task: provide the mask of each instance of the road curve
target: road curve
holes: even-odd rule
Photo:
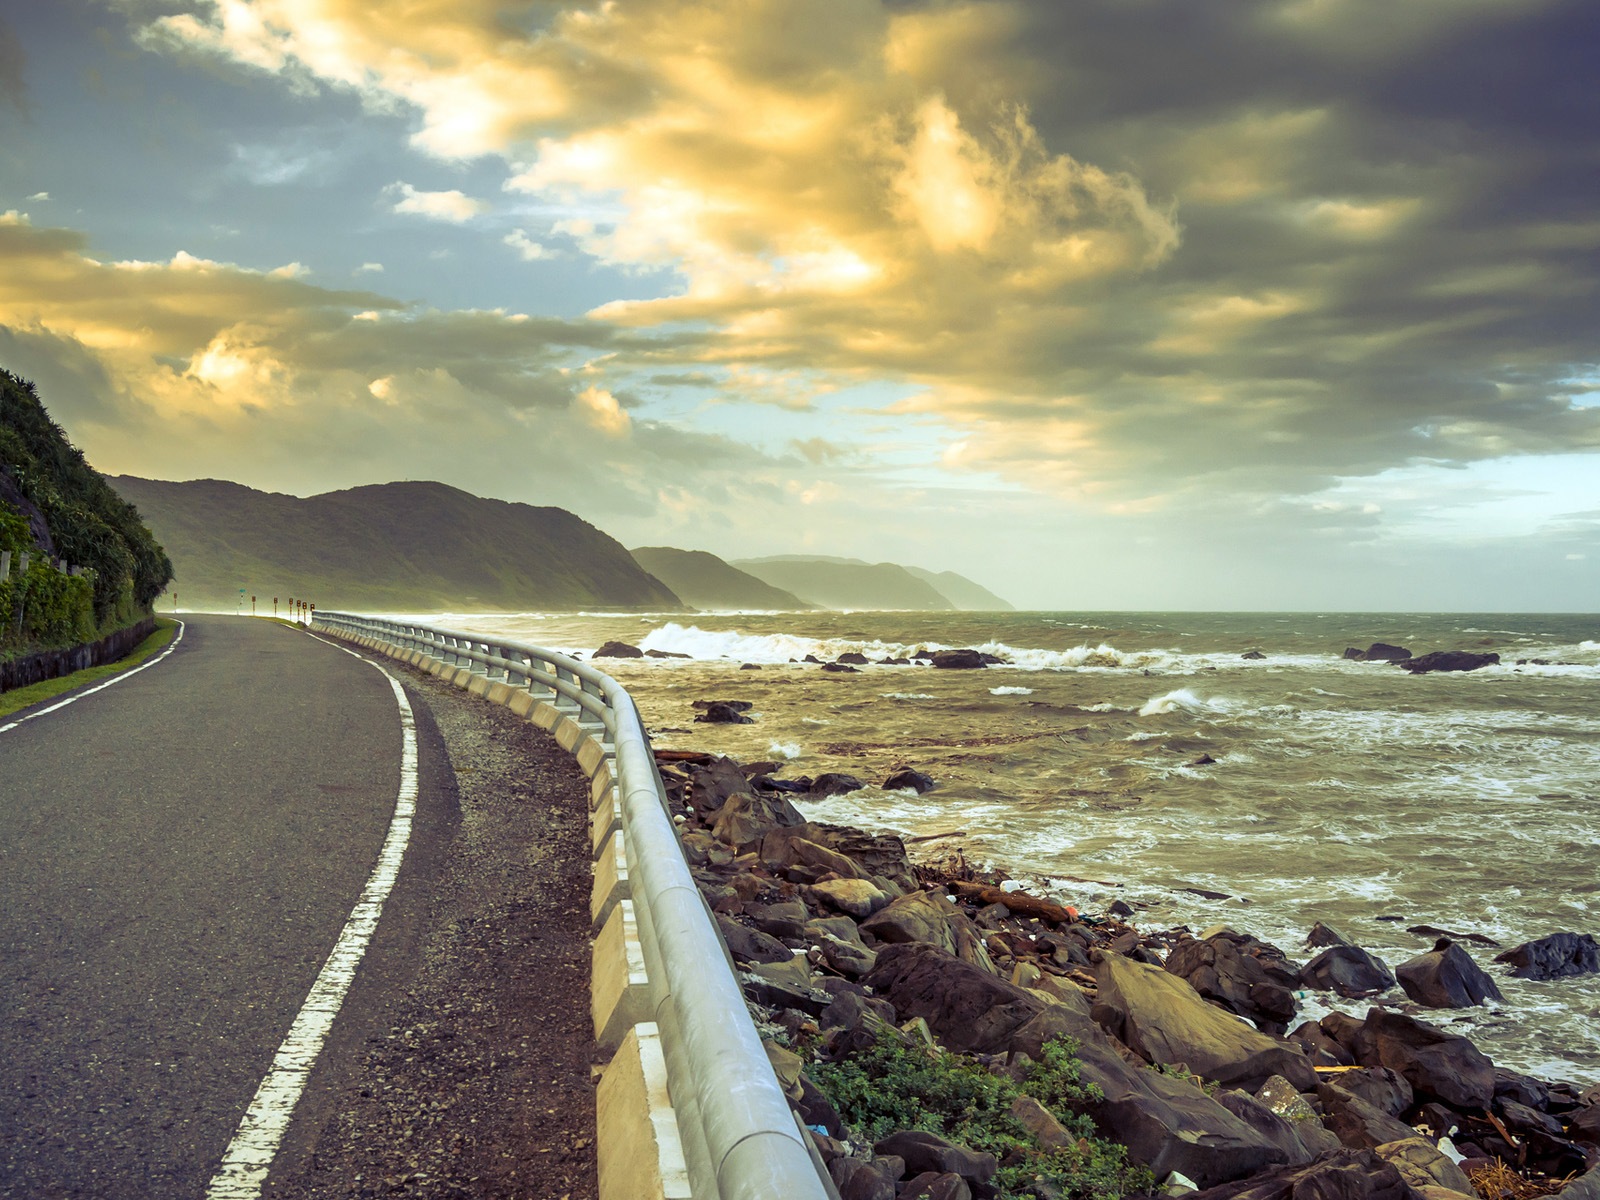
[[[181,643],[166,662],[0,736],[0,1197],[200,1197],[374,867],[394,813],[401,776],[402,727],[391,685],[374,667],[292,628],[244,618],[191,616]]]

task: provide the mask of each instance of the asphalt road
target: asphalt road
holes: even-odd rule
[[[199,1198],[379,855],[400,781],[401,725],[391,686],[372,666],[292,628],[244,618],[189,616],[183,642],[166,661],[103,691],[0,735],[0,1197]],[[421,787],[412,847],[362,975],[404,970],[410,913],[453,820],[449,766],[425,713],[419,712]],[[340,1019],[346,1041],[361,1034],[360,982]]]

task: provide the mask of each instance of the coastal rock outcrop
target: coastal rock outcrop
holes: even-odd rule
[[[1180,941],[1170,951],[1164,969],[1188,982],[1203,998],[1256,1023],[1265,1032],[1282,1035],[1297,1012],[1295,993],[1300,981],[1300,971],[1277,947],[1227,928],[1206,938]]]
[[[1346,944],[1334,944],[1308,962],[1301,972],[1300,978],[1305,986],[1317,990],[1331,990],[1347,998],[1366,998],[1387,990],[1395,985],[1395,976],[1381,960],[1357,946]]]
[[[936,785],[935,780],[926,774],[908,767],[903,767],[892,773],[881,785],[884,790],[900,790],[910,788],[921,794],[932,790]]]
[[[1252,1177],[1191,1193],[1185,1200],[1352,1200],[1416,1200],[1417,1194],[1405,1181],[1395,1166],[1370,1150],[1330,1151],[1304,1166],[1281,1166]]]
[[[983,654],[974,649],[953,649],[934,652],[931,657],[932,667],[946,669],[972,669],[983,668],[988,665]]]
[[[1152,1064],[1182,1064],[1205,1079],[1254,1089],[1276,1074],[1285,1077],[1299,1089],[1315,1087],[1315,1074],[1309,1061],[1299,1047],[1257,1031],[1203,1000],[1188,983],[1162,970],[1113,953],[1094,951],[1090,955],[1098,988],[1093,1014],[1100,1025]]]
[[[1455,672],[1470,671],[1501,662],[1497,653],[1482,653],[1463,651],[1437,651],[1415,658],[1408,658],[1398,664],[1413,674],[1436,672]]]
[[[1525,942],[1496,956],[1494,961],[1512,965],[1511,975],[1516,978],[1543,980],[1596,973],[1600,973],[1600,947],[1593,935],[1561,932],[1533,941]]]
[[[613,640],[605,643],[593,653],[592,658],[642,658],[645,652],[638,647],[624,642]]]
[[[1332,1029],[1346,1024],[1350,1049],[1356,1061],[1362,1065],[1387,1067],[1403,1077],[1420,1097],[1435,1098],[1457,1109],[1487,1109],[1494,1095],[1495,1079],[1492,1062],[1467,1039],[1396,1012],[1371,1007],[1364,1021],[1356,1022],[1342,1014],[1332,1014],[1320,1023],[1338,1040]]]
[[[750,702],[733,700],[716,700],[714,701],[696,701],[694,707],[700,710],[693,719],[699,723],[726,724],[752,724],[753,719],[745,715],[753,706]]]
[[[1488,1000],[1501,1001],[1503,997],[1493,981],[1457,943],[1441,938],[1430,951],[1398,965],[1394,972],[1405,993],[1418,1004],[1436,1008],[1462,1008],[1481,1004]]]

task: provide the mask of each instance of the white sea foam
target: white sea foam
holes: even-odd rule
[[[904,701],[915,700],[930,700],[935,699],[934,695],[923,693],[893,692],[880,694],[885,698]]]
[[[793,760],[799,757],[803,751],[800,744],[796,742],[787,742],[773,741],[769,743],[768,752],[773,755],[788,760]]]
[[[1171,713],[1176,711],[1221,713],[1231,711],[1234,706],[1229,701],[1219,698],[1204,700],[1188,688],[1180,688],[1150,699],[1137,712],[1142,717]]]
[[[996,696],[1009,695],[1033,695],[1034,689],[1024,687],[1008,686],[1003,686],[989,689],[989,693]]]

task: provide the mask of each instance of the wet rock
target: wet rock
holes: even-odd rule
[[[1395,985],[1395,976],[1381,960],[1355,945],[1333,945],[1306,964],[1301,973],[1301,979],[1305,986],[1317,990],[1330,990],[1348,998],[1366,998],[1386,991]]]
[[[1512,965],[1512,977],[1536,980],[1545,980],[1600,972],[1600,947],[1593,935],[1561,932],[1533,941],[1525,942],[1496,956],[1494,961]]]
[[[1241,654],[1241,659],[1254,661],[1266,659],[1266,656],[1258,650],[1252,650]]]
[[[626,642],[608,642],[588,657],[593,658],[644,658],[644,651],[635,646],[631,646]]]
[[[1414,1200],[1412,1192],[1395,1167],[1370,1150],[1360,1151],[1345,1150],[1327,1153],[1302,1166],[1280,1166],[1251,1177],[1193,1193],[1187,1200]]]
[[[810,791],[813,796],[829,796],[848,793],[860,789],[866,785],[857,777],[844,773],[824,773],[813,780]]]
[[[1196,767],[1208,765],[1214,765],[1217,761],[1213,756],[1208,753],[1203,753],[1191,761],[1187,765],[1191,767]]]
[[[862,653],[852,651],[841,654],[836,657],[835,662],[848,665],[864,665],[869,662],[868,658]]]
[[[834,997],[833,1001],[818,1015],[819,1027],[825,1030],[835,1028],[862,1029],[873,1029],[883,1026],[892,1026],[897,1019],[894,1007],[887,1001],[858,992],[844,992]]]
[[[1553,1195],[1548,1200],[1600,1200],[1600,1169],[1590,1169],[1588,1172]]]
[[[1323,948],[1353,945],[1353,941],[1335,928],[1319,921],[1313,927],[1306,939],[1305,945],[1309,948]]]
[[[913,789],[919,794],[928,792],[936,786],[934,779],[922,772],[909,768],[902,768],[889,776],[882,785],[883,790],[894,790]]]
[[[1300,982],[1299,970],[1274,945],[1225,929],[1207,938],[1182,941],[1172,948],[1164,967],[1168,972],[1186,980],[1202,997],[1251,1020],[1268,1033],[1282,1034],[1297,1011],[1294,990]]]
[[[1442,1187],[1471,1196],[1476,1195],[1476,1189],[1464,1171],[1435,1145],[1425,1139],[1413,1135],[1377,1146],[1375,1150],[1378,1156],[1394,1165],[1406,1182],[1417,1188],[1433,1186]]]
[[[655,659],[675,659],[684,660],[691,659],[692,655],[681,652],[673,652],[656,649],[649,649],[644,651],[644,657]],[[601,657],[598,651],[594,657]]]
[[[1255,1099],[1283,1119],[1295,1123],[1318,1120],[1317,1113],[1295,1087],[1287,1080],[1280,1076],[1272,1076],[1255,1092]]]
[[[779,794],[758,795],[746,792],[732,795],[711,818],[711,832],[715,838],[741,852],[761,842],[767,833],[779,825],[803,822],[803,817]]]
[[[1310,1062],[1297,1046],[1261,1033],[1206,1002],[1187,983],[1159,969],[1099,950],[1091,953],[1098,989],[1094,1015],[1100,1024],[1151,1063],[1182,1064],[1207,1080],[1255,1088],[1274,1075],[1281,1075],[1300,1088],[1314,1087],[1315,1075]]]
[[[742,671],[758,671],[763,669],[761,665],[750,663],[743,663],[739,669]]]
[[[1413,674],[1436,672],[1455,672],[1470,671],[1499,663],[1499,655],[1495,653],[1479,653],[1463,651],[1437,651],[1415,658],[1410,658],[1400,663],[1403,668]]]
[[[1495,1082],[1492,1063],[1467,1039],[1398,1013],[1374,1007],[1354,1030],[1352,1052],[1361,1065],[1387,1067],[1401,1075],[1413,1087],[1419,1101],[1436,1099],[1457,1109],[1486,1108],[1492,1100]]]
[[[1318,1022],[1306,1022],[1287,1033],[1287,1040],[1300,1047],[1315,1066],[1355,1066],[1353,1057],[1347,1048],[1325,1033]]]
[[[695,767],[690,774],[686,798],[694,810],[703,817],[709,817],[721,809],[731,795],[752,792],[752,787],[737,763],[730,759],[720,757]]]
[[[1408,648],[1382,643],[1372,643],[1366,651],[1357,651],[1353,654],[1348,649],[1345,653],[1345,657],[1368,662],[1403,662],[1412,659],[1412,653]]]
[[[985,656],[975,649],[951,649],[934,652],[931,657],[932,667],[944,669],[974,669],[987,667]]]
[[[791,950],[781,942],[767,934],[747,927],[725,916],[718,914],[717,925],[729,950],[736,962],[757,963],[787,962],[794,958]]]
[[[1550,1089],[1542,1082],[1530,1076],[1506,1069],[1497,1067],[1494,1071],[1494,1095],[1496,1100],[1508,1099],[1535,1109],[1545,1110],[1550,1100]]]
[[[830,662],[822,664],[823,672],[838,673],[859,673],[858,668],[841,662]]]
[[[1500,943],[1482,934],[1456,932],[1425,924],[1406,926],[1406,932],[1418,935],[1439,938],[1446,938],[1453,941],[1470,943],[1489,948],[1499,948]]]
[[[696,723],[726,724],[749,724],[754,723],[753,719],[745,715],[743,711],[726,702],[712,702],[693,718]]]
[[[1462,1008],[1481,1004],[1488,1000],[1502,1001],[1503,997],[1494,982],[1459,945],[1447,939],[1440,939],[1432,951],[1415,957],[1397,966],[1395,973],[1401,986],[1412,1000],[1424,1006],[1438,1008]]]
[[[983,1185],[994,1176],[999,1164],[994,1155],[974,1150],[921,1130],[907,1130],[891,1134],[874,1145],[874,1154],[904,1159],[906,1173],[914,1177],[925,1172],[947,1173],[956,1175],[973,1185]]]

